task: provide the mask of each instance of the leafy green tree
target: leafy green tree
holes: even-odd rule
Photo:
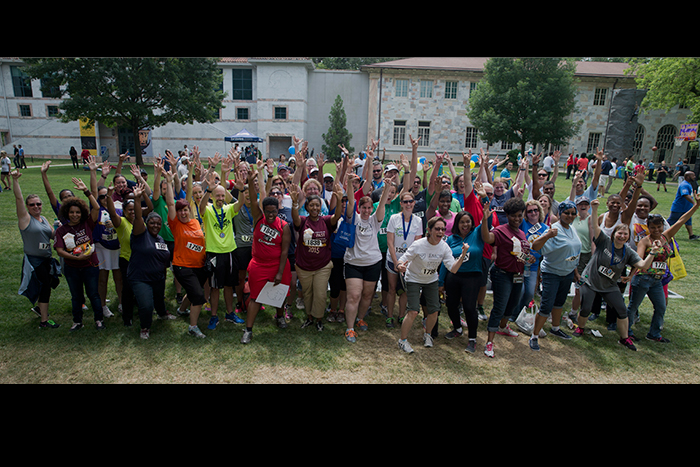
[[[330,111],[329,118],[330,126],[327,133],[322,134],[322,137],[325,142],[322,146],[322,152],[326,155],[329,160],[335,160],[340,158],[338,145],[341,144],[350,152],[354,152],[354,148],[350,144],[353,135],[346,129],[347,119],[344,107],[343,99],[338,94]]]
[[[624,72],[630,74],[634,73],[638,88],[648,90],[641,105],[643,109],[659,109],[668,111],[675,106],[681,104],[687,106],[691,111],[687,123],[700,123],[700,57],[666,57],[662,58],[634,59],[629,60],[630,68]]]
[[[572,59],[549,58],[499,58],[490,58],[484,66],[484,76],[470,96],[467,114],[470,120],[479,131],[481,138],[491,144],[501,141],[519,144],[523,152],[528,142],[533,145],[550,143],[556,145],[565,144],[567,140],[578,132],[582,121],[574,122],[569,118],[575,109],[576,88],[574,75],[575,63]]]
[[[324,69],[336,69],[359,70],[361,66],[395,60],[399,59],[404,57],[310,57],[317,68]]]
[[[222,76],[216,59],[210,58],[25,58],[25,72],[32,77],[41,80],[43,89],[61,89],[60,94],[64,99],[59,107],[61,121],[68,122],[86,118],[89,124],[99,121],[109,127],[123,126],[131,128],[138,148],[138,132],[142,129],[159,127],[171,122],[186,124],[196,122],[210,122],[215,120],[225,95],[222,89]],[[139,166],[143,164],[142,154],[137,150],[136,161]]]

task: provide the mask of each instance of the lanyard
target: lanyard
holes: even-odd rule
[[[621,263],[625,256],[626,249],[626,245],[623,244],[622,251],[622,259],[618,262],[614,262],[615,255],[615,251],[614,242],[612,245],[612,250],[610,266],[612,266]]]
[[[246,215],[249,220],[251,227],[253,224],[253,219],[251,214],[248,208],[244,204],[243,208],[245,211]]]
[[[222,206],[221,216],[217,211],[215,206],[214,204],[213,208],[215,215],[220,227],[220,231],[221,229],[223,234],[225,214]]]
[[[403,231],[404,241],[406,241],[409,233],[412,221],[413,215],[410,216],[408,223],[408,227],[406,227],[406,223],[405,223],[403,214],[402,212],[401,216],[403,227]]]

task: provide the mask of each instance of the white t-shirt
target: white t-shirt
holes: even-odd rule
[[[432,245],[427,238],[421,238],[412,244],[404,255],[402,261],[408,261],[408,266],[405,275],[406,282],[425,284],[429,284],[438,280],[438,276],[440,264],[443,263],[448,270],[455,264],[456,260],[453,256],[451,248],[445,241],[441,241],[436,245]]]
[[[416,236],[422,235],[422,220],[416,215],[412,213],[410,222],[403,221],[403,213],[398,213],[391,216],[387,224],[386,229],[387,233],[392,232],[394,235],[394,245],[397,260],[400,260],[403,255],[415,240]],[[387,264],[392,262],[391,254],[387,251]],[[403,235],[406,229],[408,235]]]
[[[344,262],[356,266],[371,266],[381,261],[382,256],[378,242],[378,236],[380,232],[381,222],[377,222],[376,213],[372,214],[367,221],[362,220],[359,213],[355,213],[354,218],[355,230],[355,242],[353,248],[347,248],[344,257]]]
[[[1,168],[1,172],[5,173],[10,172],[11,166],[11,159],[7,156],[3,157],[5,158],[0,159]]]

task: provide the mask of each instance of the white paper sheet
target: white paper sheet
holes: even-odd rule
[[[262,304],[272,306],[279,309],[281,307],[288,292],[290,286],[282,284],[274,285],[274,282],[267,282],[258,295],[255,301]]]

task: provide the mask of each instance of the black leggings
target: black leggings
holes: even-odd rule
[[[447,270],[444,284],[446,296],[446,305],[449,317],[455,329],[461,327],[460,315],[458,307],[461,299],[468,328],[468,337],[474,339],[477,337],[478,317],[476,306],[482,276],[481,272],[468,272],[453,274]]]
[[[605,300],[607,305],[617,314],[617,319],[623,319],[627,318],[627,311],[623,296],[619,289],[609,292],[597,292],[590,288],[585,282],[580,288],[581,298],[581,308],[580,315],[587,318],[591,312],[596,294],[598,294]]]

